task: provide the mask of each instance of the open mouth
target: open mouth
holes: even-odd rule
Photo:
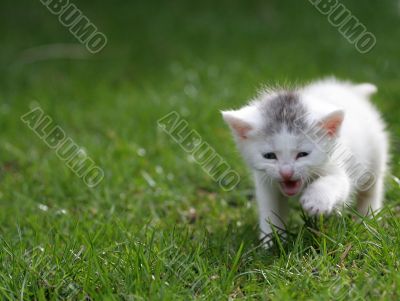
[[[282,192],[288,196],[293,196],[297,194],[300,191],[302,184],[300,180],[288,180],[280,182],[280,187],[282,191]]]

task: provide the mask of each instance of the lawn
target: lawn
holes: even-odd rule
[[[107,37],[107,46],[98,53],[92,55],[40,1],[3,1],[0,5],[0,293],[2,300],[224,300],[231,299],[246,300],[400,300],[400,188],[398,156],[400,125],[399,101],[400,97],[400,5],[398,0],[341,1],[377,38],[376,46],[368,53],[361,55],[309,1],[252,0],[246,1],[72,1]],[[266,83],[303,83],[329,74],[359,82],[373,82],[380,88],[373,100],[382,112],[392,138],[392,170],[387,179],[386,208],[374,218],[358,221],[351,209],[341,216],[311,219],[301,214],[299,205],[293,200],[287,240],[279,240],[268,251],[260,247],[252,182],[218,110],[240,106]],[[95,187],[89,188],[20,117],[38,106],[104,171],[104,179]],[[156,122],[173,110],[242,177],[235,190],[225,191]]]

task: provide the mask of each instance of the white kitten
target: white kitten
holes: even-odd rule
[[[254,174],[262,238],[271,233],[271,224],[283,229],[287,212],[288,198],[300,194],[300,202],[305,211],[312,215],[319,214],[329,214],[342,208],[349,203],[352,195],[356,196],[358,210],[364,215],[381,208],[384,194],[384,177],[387,169],[388,157],[388,139],[385,129],[385,125],[378,112],[368,100],[369,96],[377,91],[373,84],[354,85],[348,82],[341,82],[334,79],[328,79],[315,82],[302,88],[293,90],[270,90],[262,92],[257,98],[241,109],[222,112],[224,119],[231,128],[239,150]]]

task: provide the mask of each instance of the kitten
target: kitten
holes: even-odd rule
[[[283,229],[287,212],[288,198],[299,195],[302,208],[311,215],[328,214],[344,208],[350,202],[353,195],[357,198],[357,208],[361,214],[366,215],[381,208],[384,194],[384,177],[387,170],[389,144],[384,123],[375,107],[369,102],[369,97],[378,90],[371,84],[361,84],[357,85],[332,78],[314,82],[304,87],[292,90],[266,90],[259,94],[257,98],[239,110],[222,111],[223,118],[230,127],[239,150],[254,174],[261,232],[261,239],[272,232],[271,223],[279,229]]]

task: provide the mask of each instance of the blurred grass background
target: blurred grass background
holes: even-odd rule
[[[369,54],[361,54],[307,1],[252,0],[248,1],[73,1],[109,40],[107,46],[99,54],[91,55],[40,1],[4,1],[0,5],[0,278],[0,292],[5,299],[41,300],[63,298],[90,299],[220,299],[233,298],[286,299],[334,298],[344,290],[363,298],[397,299],[398,295],[394,288],[399,284],[398,266],[400,231],[397,225],[399,188],[395,178],[388,177],[387,211],[382,214],[384,222],[369,221],[359,224],[347,216],[320,221],[306,220],[305,227],[298,213],[294,216],[292,240],[269,251],[258,249],[257,225],[251,180],[220,117],[219,110],[240,106],[264,84],[279,83],[303,83],[316,78],[333,75],[358,82],[373,82],[380,88],[374,100],[388,124],[392,139],[393,159],[392,174],[398,174],[399,97],[400,1],[340,1],[377,37],[377,44]],[[243,176],[236,191],[225,193],[165,134],[157,128],[157,119],[174,110],[179,112],[232,167]],[[105,171],[105,178],[96,189],[87,188],[28,127],[21,122],[20,116],[38,104]],[[340,258],[350,244],[350,254]],[[317,228],[317,235],[306,227]],[[157,184],[149,186],[149,177]]]

